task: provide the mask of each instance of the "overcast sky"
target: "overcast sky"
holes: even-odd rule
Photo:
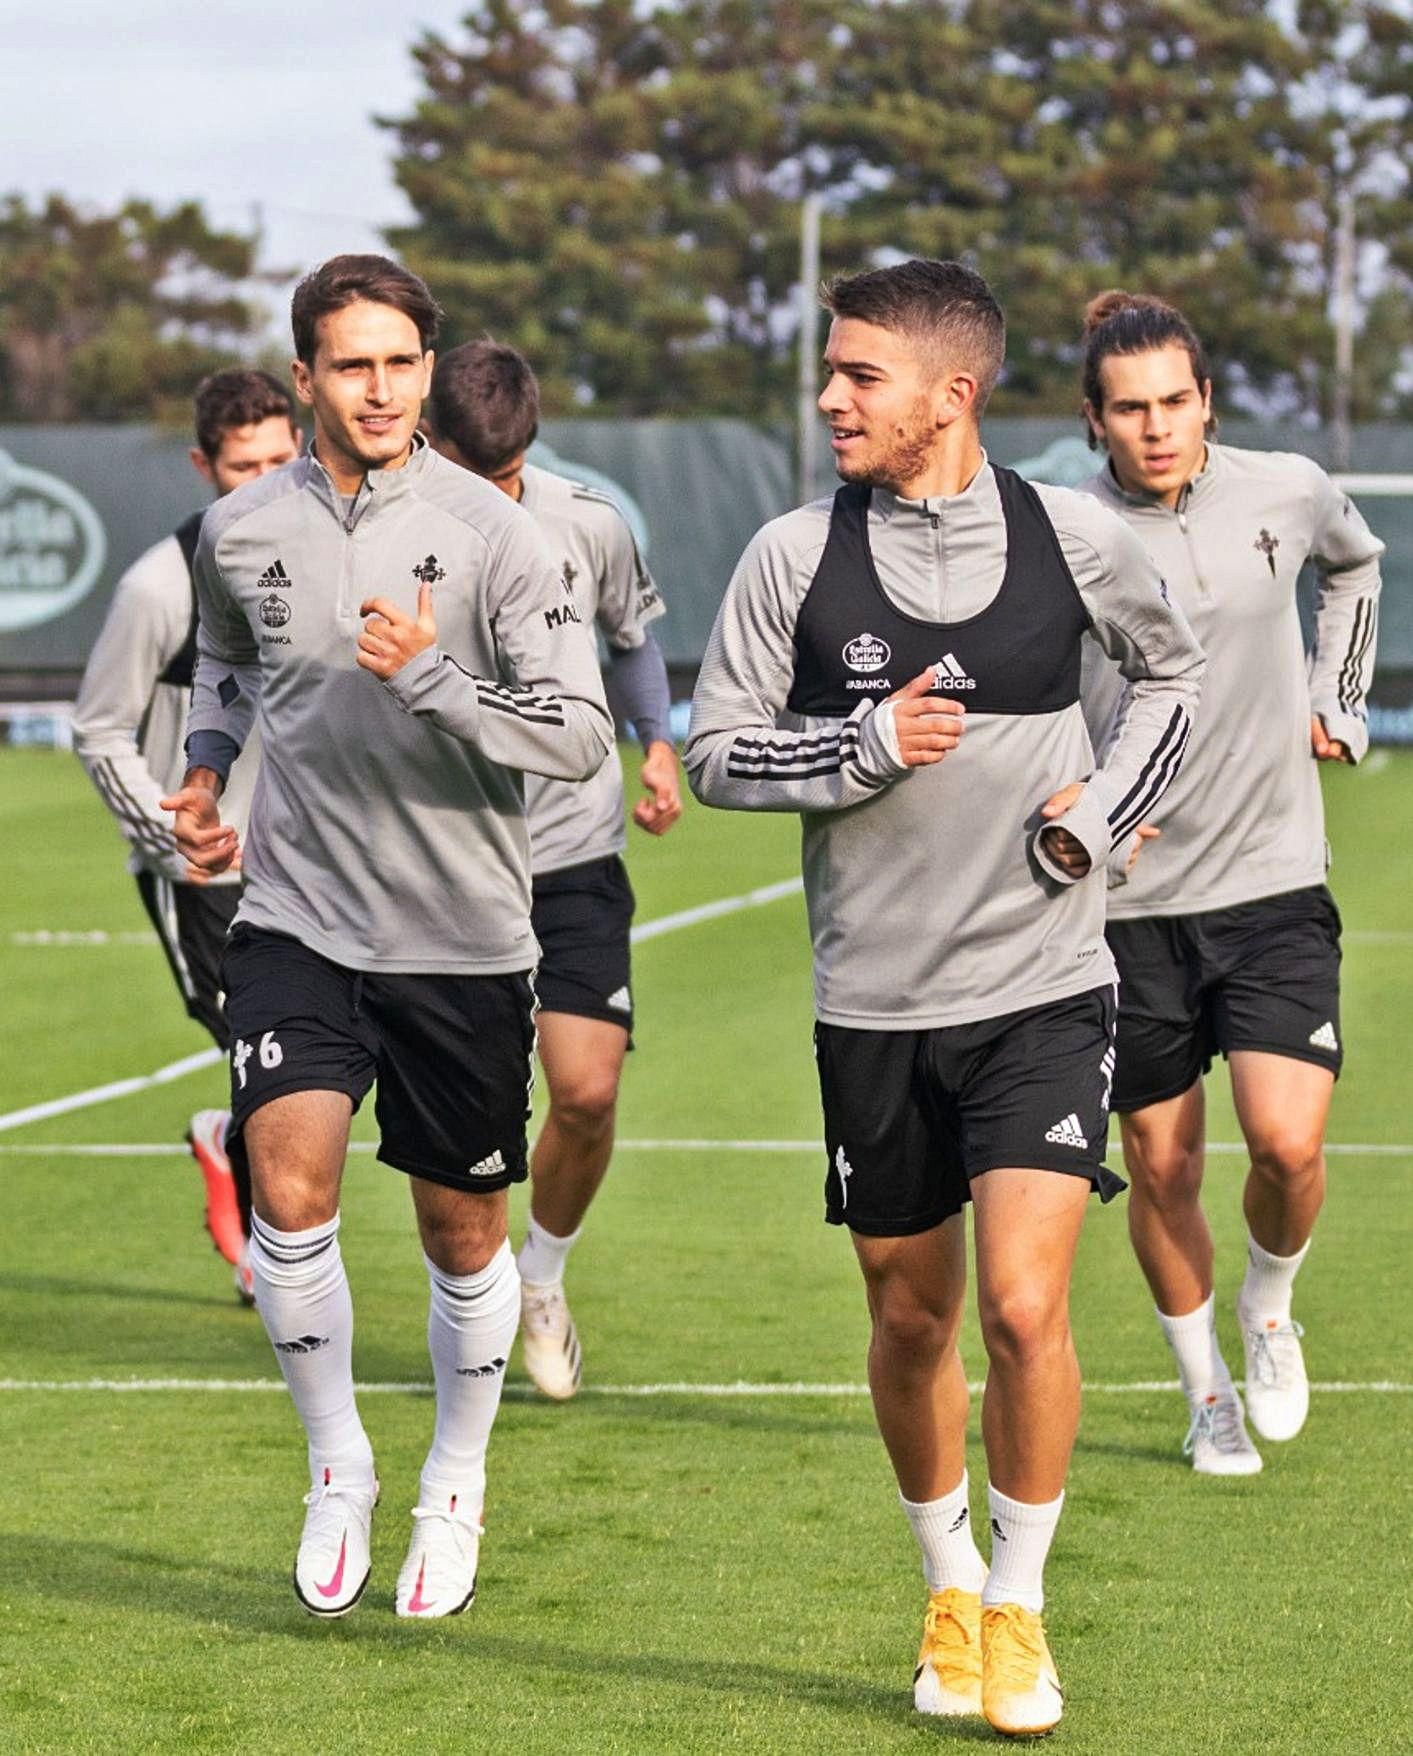
[[[327,0],[216,0],[197,6],[172,0],[125,0],[115,7],[84,0],[0,0],[0,194],[17,190],[33,198],[54,189],[86,202],[111,206],[131,193],[167,205],[181,198],[199,198],[213,223],[249,231],[257,203],[266,229],[266,265],[300,269],[342,250],[379,248],[378,228],[409,216],[388,169],[394,137],[372,125],[373,114],[405,115],[420,91],[409,48],[427,26],[456,40],[468,0],[414,0],[408,7]]]

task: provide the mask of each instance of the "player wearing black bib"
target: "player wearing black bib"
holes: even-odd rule
[[[868,1372],[876,1412],[931,1592],[913,1694],[924,1713],[980,1712],[1004,1732],[1043,1732],[1059,1720],[1062,1701],[1040,1618],[1045,1558],[1057,1523],[1078,1415],[1079,1375],[1067,1318],[1070,1271],[1088,1193],[1117,1186],[1102,1167],[1112,1062],[1114,968],[1104,943],[1105,867],[1131,859],[1138,825],[1181,762],[1203,660],[1141,547],[1115,518],[1073,492],[1030,486],[985,459],[977,419],[1004,357],[1004,320],[984,281],[958,264],[913,262],[835,283],[823,408],[844,488],[758,532],[731,581],[701,670],[685,761],[694,790],[709,805],[800,812],[815,978],[817,1054],[827,1141],[826,1218],[850,1229],[873,1319]],[[965,1288],[965,1207],[974,1208],[979,1302],[989,1368],[983,1413],[993,1548],[989,1575],[971,1535],[964,1451],[968,1396],[957,1340]],[[1133,688],[1123,736],[1096,769],[1079,704],[1081,641],[1091,633],[1116,660]]]

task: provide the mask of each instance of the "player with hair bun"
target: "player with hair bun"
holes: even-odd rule
[[[1121,1116],[1125,1160],[1133,1181],[1129,1228],[1190,1406],[1185,1452],[1202,1474],[1252,1474],[1262,1467],[1214,1330],[1214,1246],[1201,1203],[1205,1127],[1202,1077],[1218,1051],[1229,1059],[1235,1108],[1251,1160],[1244,1196],[1249,1258],[1236,1306],[1245,1351],[1246,1411],[1261,1438],[1292,1439],[1307,1417],[1308,1384],[1290,1296],[1325,1194],[1324,1127],[1343,1052],[1339,1016],[1340,917],[1324,881],[1327,863],[1318,762],[1356,763],[1368,747],[1365,700],[1373,669],[1381,545],[1350,500],[1310,458],[1216,445],[1210,364],[1192,324],[1162,299],[1112,290],[1090,302],[1084,321],[1083,406],[1091,440],[1109,455],[1086,489],[1127,522],[1151,552],[1208,656],[1207,682],[1180,773],[1142,833],[1159,837],[1110,892],[1108,937],[1121,977],[1114,1106]],[[1100,756],[1125,720],[1127,693],[1116,669],[1091,648],[1084,687],[1086,715]],[[1307,661],[1297,609],[1296,579],[1308,559],[1319,572],[1314,647]]]

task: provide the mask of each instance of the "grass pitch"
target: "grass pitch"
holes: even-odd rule
[[[492,1444],[480,1595],[467,1616],[431,1627],[397,1622],[390,1598],[433,1411],[424,1390],[384,1389],[363,1399],[384,1485],[368,1599],[347,1622],[318,1624],[300,1612],[287,1583],[305,1487],[302,1437],[283,1391],[38,1389],[36,1384],[143,1380],[278,1381],[269,1347],[201,1233],[199,1176],[182,1155],[66,1156],[43,1147],[178,1142],[191,1110],[223,1101],[221,1067],[0,1133],[0,1380],[0,1445],[0,1749],[29,1752],[711,1752],[918,1751],[995,1741],[981,1723],[925,1722],[910,1711],[910,1679],[925,1591],[865,1395],[707,1395],[690,1385],[862,1386],[866,1320],[848,1240],[820,1223],[823,1152],[623,1146],[571,1265],[569,1288],[586,1350],[586,1394],[563,1408],[532,1399],[515,1369]],[[1197,1480],[1178,1457],[1184,1413],[1176,1393],[1132,1388],[1172,1373],[1125,1235],[1122,1202],[1089,1213],[1073,1308],[1089,1394],[1049,1576],[1047,1619],[1068,1702],[1054,1746],[1078,1753],[1381,1752],[1409,1748],[1412,1397],[1373,1389],[1316,1392],[1306,1432],[1250,1480]],[[1413,1159],[1406,1067],[1413,1030],[1413,920],[1407,885],[1413,758],[1400,754],[1327,777],[1336,890],[1347,928],[1344,1022],[1350,1064],[1336,1095],[1331,1140],[1400,1151],[1342,1153],[1298,1299],[1314,1379],[1365,1386],[1413,1380],[1407,1296]],[[206,1044],[181,1013],[158,949],[122,938],[146,927],[116,834],[72,757],[0,752],[1,1114],[163,1066]],[[619,1121],[624,1141],[814,1141],[818,1132],[803,905],[792,897],[654,938],[636,952],[639,1050],[629,1060]],[[356,1371],[368,1384],[425,1382],[425,1283],[402,1179],[363,1152],[350,1157],[342,1235],[358,1313]],[[690,811],[665,844],[630,831],[641,921],[788,878],[798,870],[796,821]],[[1241,1267],[1240,1157],[1214,1155],[1207,1175],[1227,1357],[1241,1360],[1230,1309]],[[100,945],[29,944],[16,937],[40,930],[118,935]],[[1220,1072],[1211,1082],[1214,1140],[1236,1139]],[[984,1459],[972,1452],[973,1516],[983,1507]]]

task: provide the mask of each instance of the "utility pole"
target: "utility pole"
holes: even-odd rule
[[[1331,412],[1331,466],[1338,472],[1348,471],[1351,465],[1352,437],[1351,415],[1354,345],[1356,263],[1355,199],[1352,185],[1347,179],[1341,185],[1336,198],[1336,218],[1334,312],[1335,349]]]
[[[816,193],[807,193],[802,201],[800,244],[798,387],[797,431],[797,500],[801,505],[813,497],[817,441],[820,418],[817,406],[818,336],[820,261],[820,235],[821,197]]]

